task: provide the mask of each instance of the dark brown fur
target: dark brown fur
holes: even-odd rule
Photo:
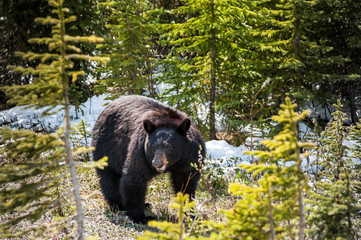
[[[189,121],[186,114],[149,98],[138,96],[125,96],[110,104],[99,117],[94,127],[92,145],[96,148],[93,153],[94,161],[98,160],[104,156],[108,156],[108,166],[104,170],[96,169],[100,179],[100,185],[105,198],[112,209],[127,210],[127,215],[136,222],[146,223],[149,219],[144,214],[144,202],[147,184],[160,171],[157,167],[167,165],[165,171],[170,172],[173,186],[175,192],[182,191],[194,196],[200,174],[192,167],[191,163],[198,164],[199,154],[199,146],[203,147],[200,155],[205,156],[205,148],[203,139],[193,123],[188,126]],[[171,151],[166,151],[165,144],[173,146]],[[151,129],[144,130],[149,125]]]

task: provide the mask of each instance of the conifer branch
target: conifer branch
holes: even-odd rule
[[[107,62],[108,58],[92,57],[79,54],[80,49],[69,44],[72,42],[97,42],[103,40],[94,36],[86,37],[71,37],[66,35],[65,23],[75,21],[76,17],[65,18],[64,13],[69,12],[68,8],[62,8],[64,0],[50,0],[49,4],[56,8],[52,11],[58,18],[49,17],[36,19],[43,24],[52,24],[52,38],[33,38],[28,42],[40,44],[46,44],[52,53],[17,53],[26,60],[34,60],[38,59],[42,61],[36,68],[8,67],[13,71],[18,71],[25,75],[31,75],[33,79],[31,84],[19,86],[8,86],[3,88],[10,97],[12,102],[18,105],[24,105],[28,108],[34,107],[38,108],[45,107],[43,114],[47,114],[57,106],[62,105],[59,111],[64,110],[65,114],[64,121],[65,127],[53,134],[41,134],[26,130],[10,130],[6,128],[0,129],[0,133],[5,142],[0,151],[8,157],[23,157],[28,162],[24,163],[0,165],[0,172],[5,174],[0,178],[0,182],[7,184],[19,183],[20,187],[13,190],[0,189],[0,208],[3,214],[11,214],[15,212],[23,212],[19,216],[0,224],[0,237],[18,236],[34,230],[41,232],[34,234],[39,235],[45,231],[46,227],[30,228],[21,231],[14,226],[23,221],[36,221],[48,210],[55,207],[69,193],[66,189],[59,193],[60,186],[70,175],[71,181],[71,191],[76,204],[77,239],[84,239],[84,233],[83,223],[84,219],[79,186],[74,158],[74,154],[84,153],[88,151],[82,148],[77,149],[73,154],[70,142],[70,128],[69,75],[74,83],[79,75],[83,75],[84,71],[68,71],[74,67],[73,59]],[[105,166],[105,158],[100,163],[95,165],[100,167]],[[67,54],[67,50],[74,51],[78,54]],[[60,222],[51,224],[55,228]]]

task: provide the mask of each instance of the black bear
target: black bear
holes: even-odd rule
[[[145,216],[144,212],[147,183],[159,173],[170,172],[173,188],[175,192],[181,191],[194,197],[200,174],[191,164],[199,164],[199,159],[205,158],[205,147],[204,140],[194,124],[185,113],[172,108],[153,99],[141,96],[124,96],[108,105],[98,118],[95,124],[92,135],[93,155],[95,162],[104,156],[108,156],[108,166],[101,170],[97,168],[101,190],[111,209],[125,210],[127,215],[136,223],[147,223],[151,218]]]

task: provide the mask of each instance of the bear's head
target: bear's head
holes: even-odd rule
[[[187,148],[187,140],[188,142],[187,133],[190,128],[191,124],[191,120],[187,118],[175,126],[163,125],[158,126],[158,125],[149,120],[144,120],[143,123],[147,135],[147,140],[145,146],[146,155],[148,160],[151,161],[152,166],[160,173],[166,171],[170,167],[179,161],[184,155]]]

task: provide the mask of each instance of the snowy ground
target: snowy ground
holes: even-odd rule
[[[29,128],[33,126],[41,126],[47,129],[55,129],[63,125],[63,121],[64,115],[62,111],[53,115],[41,117],[42,109],[30,109],[22,110],[23,107],[13,107],[15,108],[0,112],[0,123],[4,123],[11,120],[14,122],[8,126]],[[232,162],[227,160],[232,159],[238,159],[238,165],[241,160],[244,164],[250,162],[250,156],[243,154],[243,151],[246,150],[243,146],[235,147],[222,140],[218,141],[214,140],[206,142],[206,147],[209,158],[223,160],[221,165],[226,166],[233,165]],[[82,118],[89,125],[86,130],[91,131],[97,118],[106,106],[109,101],[103,99],[106,97],[102,95],[100,96],[94,96],[91,98],[81,106],[82,112],[76,112],[74,107],[71,108],[71,114],[72,124],[77,124]]]
[[[7,125],[10,127],[17,128],[21,127],[26,128],[44,128],[48,130],[55,130],[64,124],[63,121],[64,116],[63,111],[59,111],[57,114],[40,117],[43,109],[29,109],[23,110],[23,107],[13,107],[15,108],[0,112],[0,125]],[[206,147],[208,156],[208,160],[219,167],[232,169],[240,164],[249,164],[252,158],[248,155],[243,153],[247,149],[242,145],[237,147],[229,144],[223,140],[214,140],[206,142]],[[91,132],[97,118],[110,101],[105,100],[105,95],[95,96],[91,98],[81,106],[82,111],[75,111],[75,107],[71,107],[71,114],[72,124],[77,124],[82,118],[88,125],[87,130]],[[305,135],[315,139],[313,131],[303,123],[300,123],[299,127],[300,133],[300,137],[304,138]],[[344,144],[351,148],[354,143],[348,140],[345,140]],[[312,152],[309,160],[313,161],[315,157]],[[305,161],[303,165],[307,167],[306,165],[311,164]],[[257,129],[255,129],[255,134],[257,137]],[[260,141],[263,139],[258,139],[256,140]]]

